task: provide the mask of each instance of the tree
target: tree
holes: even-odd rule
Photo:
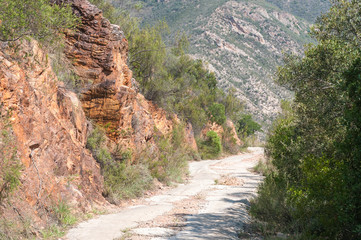
[[[225,107],[223,104],[215,103],[214,103],[209,107],[209,111],[210,119],[211,121],[216,123],[219,125],[221,125],[226,122]]]
[[[31,37],[44,42],[54,40],[62,30],[75,28],[79,20],[74,16],[70,5],[64,4],[59,5],[55,4],[51,4],[48,0],[0,0],[0,41],[7,42],[15,41],[27,37]]]
[[[238,123],[237,132],[242,136],[250,136],[255,134],[255,132],[260,131],[262,126],[253,120],[251,115],[245,114],[246,115],[242,115],[238,121]]]
[[[361,239],[361,199],[361,185],[359,181],[361,174],[360,138],[361,134],[360,112],[361,108],[360,96],[361,92],[361,54],[360,50],[361,42],[361,2],[353,0],[349,1],[335,0],[329,12],[318,19],[312,30],[312,34],[319,43],[307,46],[304,57],[286,56],[284,66],[279,67],[277,75],[277,82],[295,92],[295,98],[292,107],[292,112],[276,122],[269,135],[266,149],[274,170],[267,178],[260,191],[260,199],[278,199],[275,195],[269,195],[271,189],[278,189],[283,198],[277,202],[284,202],[290,217],[287,222],[283,222],[283,229],[300,232],[305,239]],[[269,212],[267,208],[259,205],[255,207],[258,217]]]

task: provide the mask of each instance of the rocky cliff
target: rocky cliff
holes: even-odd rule
[[[0,98],[2,106],[2,111],[11,112],[10,120],[16,137],[18,153],[23,165],[20,188],[16,194],[17,198],[12,198],[11,207],[5,207],[5,213],[11,216],[15,213],[23,219],[31,218],[35,219],[34,224],[41,224],[56,203],[65,199],[75,206],[81,209],[90,209],[93,204],[104,204],[106,200],[102,197],[103,179],[100,173],[100,168],[89,151],[85,148],[88,131],[88,122],[76,94],[65,89],[62,83],[57,81],[57,78],[51,68],[47,56],[35,41],[23,43],[20,52],[16,53],[4,50],[0,52]]]
[[[152,143],[154,135],[159,132],[165,136],[172,131],[174,122],[179,122],[176,116],[168,116],[164,110],[159,108],[151,102],[146,100],[137,90],[136,83],[132,78],[132,74],[127,65],[128,44],[123,33],[118,26],[112,24],[102,16],[102,12],[98,8],[86,1],[74,1],[73,6],[75,13],[82,18],[82,23],[77,32],[69,32],[66,37],[67,43],[66,54],[73,64],[83,89],[80,97],[86,116],[97,124],[102,126],[106,126],[108,136],[118,144],[121,144],[123,148],[141,149],[145,143]],[[189,126],[189,130],[186,131],[188,140],[194,138],[191,126]],[[193,149],[196,149],[195,140],[190,140]]]
[[[11,198],[9,202],[1,206],[2,215],[10,221],[31,219],[31,227],[37,231],[46,223],[51,222],[51,216],[54,212],[54,206],[63,200],[78,210],[89,210],[93,207],[108,204],[102,195],[103,189],[103,180],[100,167],[86,146],[88,134],[93,124],[103,126],[113,143],[136,151],[152,144],[155,135],[167,135],[179,121],[176,116],[168,116],[166,112],[147,100],[138,92],[131,72],[126,65],[127,57],[127,42],[118,26],[112,25],[102,15],[101,11],[85,0],[72,0],[71,3],[75,13],[81,18],[82,23],[76,31],[67,31],[65,55],[73,64],[78,78],[79,94],[70,91],[58,79],[52,68],[47,52],[42,50],[36,41],[24,41],[16,50],[3,46],[0,52],[0,95],[1,109],[4,114],[11,112],[10,120],[13,128],[19,157],[23,165],[21,176],[21,184],[16,193],[17,198]],[[185,130],[186,136],[185,143],[196,149],[192,128],[189,124]]]

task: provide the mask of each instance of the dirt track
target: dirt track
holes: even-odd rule
[[[243,224],[249,221],[247,210],[250,199],[254,196],[256,188],[262,177],[247,170],[257,164],[258,160],[263,157],[263,148],[249,148],[249,152],[219,160],[209,160],[190,163],[190,181],[186,184],[182,184],[159,195],[144,199],[141,205],[132,206],[113,214],[104,215],[80,224],[75,228],[70,230],[65,239],[72,240],[97,240],[130,239],[134,240],[141,239],[238,239],[237,235]]]

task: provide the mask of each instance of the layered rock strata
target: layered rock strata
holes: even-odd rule
[[[69,203],[83,209],[89,209],[94,204],[104,204],[106,200],[102,197],[103,181],[99,166],[85,147],[88,131],[88,124],[80,102],[75,94],[67,90],[58,81],[47,59],[47,55],[41,50],[36,42],[32,41],[23,44],[21,51],[11,58],[4,51],[0,53],[0,100],[3,112],[11,112],[10,119],[16,138],[19,157],[24,166],[21,177],[21,186],[12,207],[4,209],[10,211],[16,209],[23,218],[34,217],[51,212],[54,205],[66,199]],[[21,59],[21,63],[16,61],[16,57]]]
[[[168,135],[172,130],[175,122],[179,122],[176,116],[168,116],[165,111],[146,99],[133,87],[134,79],[132,79],[132,74],[127,65],[128,44],[123,33],[118,26],[111,24],[108,20],[104,18],[101,11],[96,7],[85,0],[72,0],[74,12],[82,18],[82,23],[77,32],[68,32],[66,38],[67,45],[66,52],[67,57],[71,60],[82,85],[84,88],[81,94],[81,100],[86,116],[99,125],[105,127],[108,136],[117,144],[121,144],[123,148],[141,149],[148,143],[152,144],[154,135],[159,132],[163,135]],[[187,141],[194,150],[196,146],[191,125],[190,124],[185,132]]]

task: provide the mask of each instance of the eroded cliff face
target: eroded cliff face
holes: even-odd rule
[[[75,67],[76,72],[80,78],[80,84],[84,87],[80,97],[86,116],[92,120],[97,124],[105,127],[108,136],[117,144],[121,144],[123,149],[129,148],[136,149],[141,149],[147,144],[152,144],[154,140],[153,137],[160,132],[163,136],[169,134],[172,130],[174,125],[179,121],[176,116],[168,116],[165,111],[146,99],[139,93],[134,85],[136,80],[132,79],[132,74],[127,65],[128,43],[119,27],[112,24],[102,16],[102,12],[96,7],[85,0],[72,0],[74,12],[82,18],[82,24],[76,32],[68,32],[66,38],[67,41],[66,54]],[[193,149],[197,149],[195,142],[191,125],[185,130],[187,141]]]
[[[80,94],[76,94],[65,87],[63,83],[59,82],[51,66],[47,53],[41,50],[37,41],[24,41],[17,53],[9,48],[0,48],[0,110],[6,112],[11,112],[10,120],[14,131],[19,157],[24,166],[21,175],[21,185],[15,194],[17,198],[11,198],[11,206],[1,206],[4,217],[23,219],[32,219],[32,227],[38,229],[49,221],[49,214],[54,213],[54,206],[63,200],[75,209],[88,210],[92,208],[109,204],[103,197],[103,180],[100,167],[86,146],[87,139],[93,122],[104,127],[113,143],[125,149],[130,148],[135,152],[155,143],[154,137],[158,135],[168,135],[179,121],[176,116],[168,116],[166,112],[142,96],[133,85],[132,73],[126,64],[128,45],[119,27],[111,24],[102,15],[101,11],[85,0],[71,0],[74,11],[82,20],[82,24],[77,31],[67,32],[65,53],[72,63],[79,78]],[[197,148],[193,134],[192,126],[188,125],[184,130],[186,136],[185,143],[193,149]]]
[[[21,51],[15,54],[12,52],[0,51],[0,101],[2,106],[1,111],[11,112],[10,120],[16,137],[19,156],[24,166],[21,177],[21,186],[16,194],[17,198],[12,198],[12,206],[4,209],[6,214],[12,215],[16,209],[20,217],[35,219],[34,223],[41,223],[57,203],[64,200],[81,209],[88,210],[95,204],[105,204],[106,200],[102,197],[103,179],[100,173],[100,168],[89,151],[85,148],[88,131],[88,124],[80,102],[75,94],[65,89],[62,84],[58,82],[57,78],[51,68],[46,54],[41,50],[36,42],[24,42],[21,47]]]

